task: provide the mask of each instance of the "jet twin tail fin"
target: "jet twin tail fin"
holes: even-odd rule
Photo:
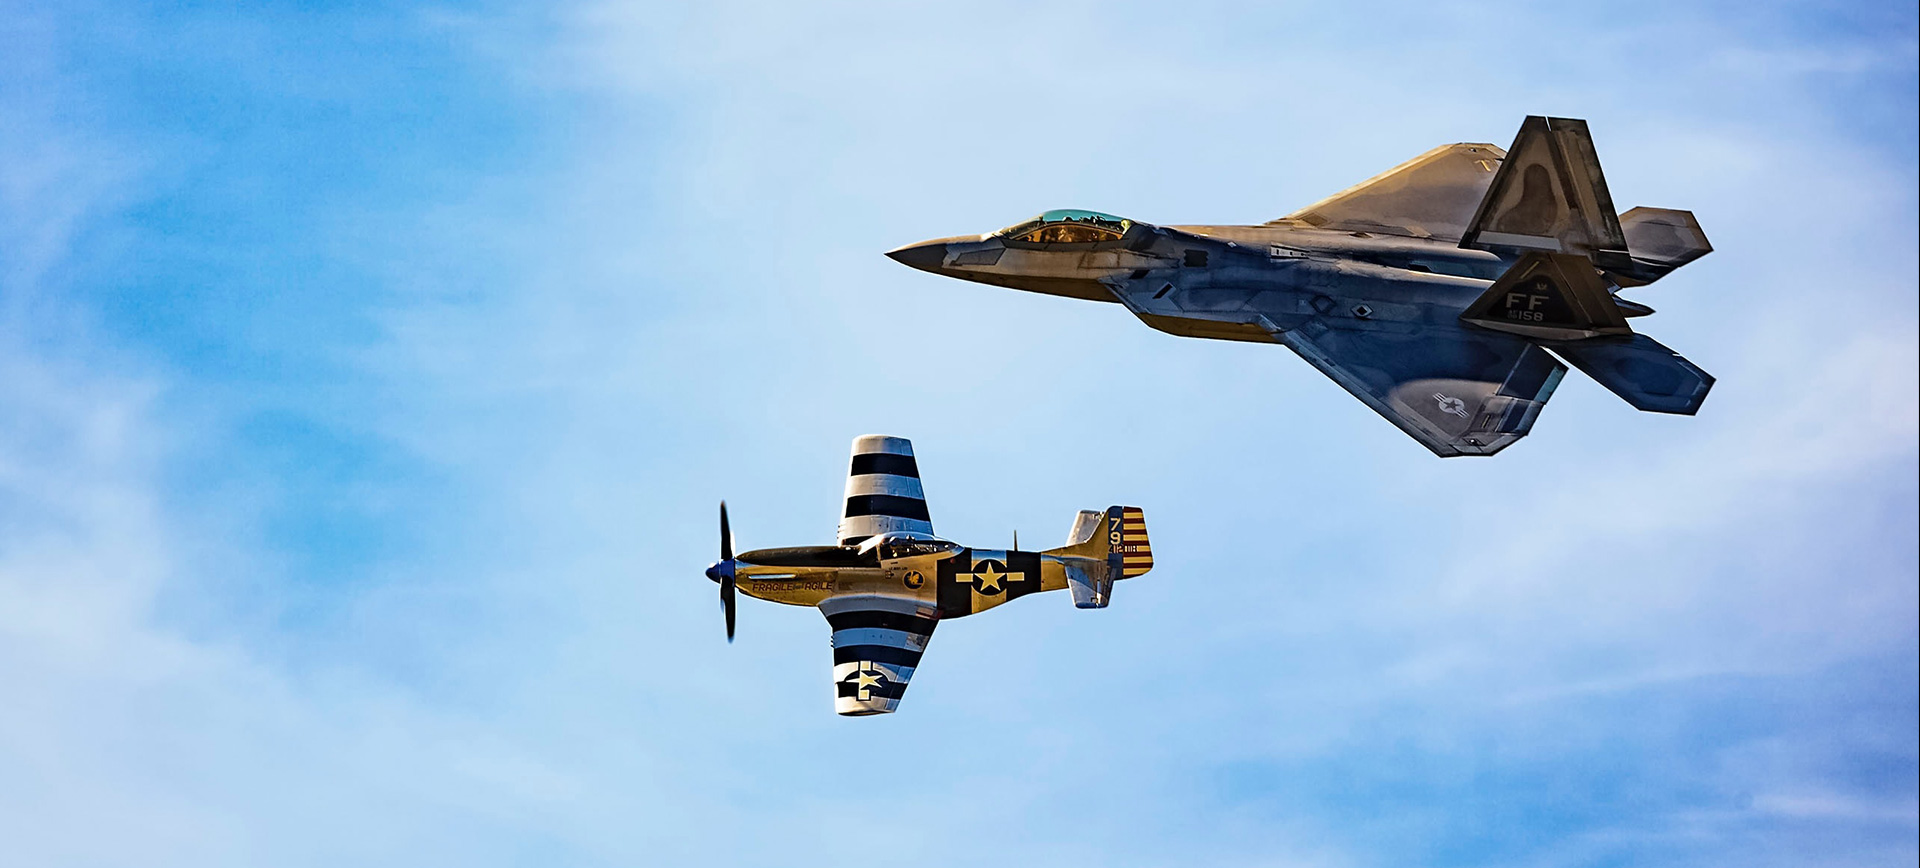
[[[1623,313],[1606,284],[1586,257],[1573,254],[1536,251],[1522,255],[1482,296],[1461,314],[1461,319],[1474,325],[1536,339],[1573,340],[1600,336],[1632,334]]]
[[[1690,211],[1637,207],[1617,218],[1588,128],[1582,120],[1531,116],[1525,120],[1459,245],[1519,256],[1515,264],[1460,316],[1473,326],[1520,335],[1555,353],[1640,410],[1691,415],[1697,411],[1715,380],[1691,362],[1629,327],[1625,316],[1650,314],[1650,309],[1615,299],[1613,287],[1647,285],[1713,249]]]
[[[1613,205],[1587,125],[1584,120],[1527,116],[1460,243],[1460,247],[1509,252],[1533,250],[1582,255],[1604,267],[1629,264],[1627,241]]]
[[[1692,212],[1639,206],[1617,216],[1587,124],[1583,120],[1529,116],[1523,123],[1463,235],[1459,246],[1514,255],[1534,250],[1586,256],[1620,287],[1646,285],[1713,250]]]
[[[1460,316],[1469,325],[1520,335],[1550,350],[1640,410],[1690,415],[1698,411],[1715,378],[1648,336],[1633,333],[1607,285],[1587,259],[1576,254],[1528,252]]]

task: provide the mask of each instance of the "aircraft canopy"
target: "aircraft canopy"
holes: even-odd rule
[[[1105,213],[1073,209],[1057,209],[1045,212],[1034,218],[1003,230],[999,233],[1015,240],[1037,243],[1082,243],[1115,240],[1124,235],[1131,225],[1131,221]]]

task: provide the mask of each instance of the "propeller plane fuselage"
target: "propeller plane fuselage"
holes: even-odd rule
[[[1068,563],[1087,559],[1038,552],[974,549],[944,540],[900,536],[880,538],[864,550],[833,546],[764,549],[741,553],[735,557],[735,572],[741,593],[763,600],[797,606],[816,606],[831,596],[851,594],[884,594],[914,601],[937,610],[941,618],[955,618],[983,611],[1034,591],[1066,590]]]

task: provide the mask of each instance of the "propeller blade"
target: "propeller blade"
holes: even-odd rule
[[[736,611],[736,582],[732,576],[727,576],[722,583],[720,593],[725,619],[727,639],[730,644],[733,640],[735,633]]]
[[[733,551],[729,520],[725,500],[720,503],[720,556],[724,569],[720,577],[720,597],[724,615],[728,643],[734,641],[737,603],[733,560]]]

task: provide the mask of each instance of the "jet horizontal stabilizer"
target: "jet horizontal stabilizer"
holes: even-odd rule
[[[1638,286],[1651,283],[1712,251],[1711,245],[1694,215],[1690,211],[1639,206],[1622,213],[1620,220],[1630,252],[1630,262],[1607,267],[1608,276],[1621,286]]]
[[[1684,415],[1695,415],[1716,380],[1688,360],[1646,335],[1636,334],[1629,340],[1608,339],[1548,344],[1552,351],[1639,410]]]

